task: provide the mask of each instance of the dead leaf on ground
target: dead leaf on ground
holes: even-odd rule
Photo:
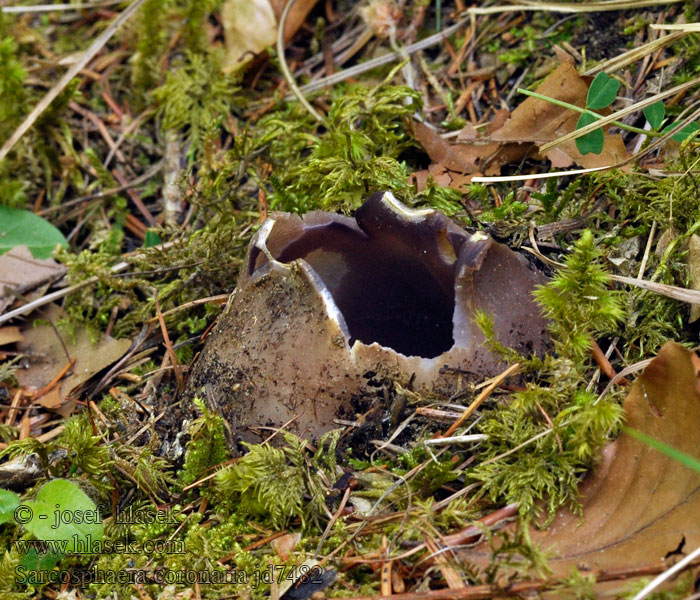
[[[19,327],[17,326],[8,326],[4,327],[0,327],[0,346],[6,345],[18,342],[24,339]]]
[[[579,118],[579,113],[536,98],[528,97],[513,112],[502,128],[490,136],[491,140],[505,143],[534,144],[539,147],[573,131]],[[571,166],[574,162],[584,168],[600,167],[614,164],[626,159],[628,155],[620,135],[606,135],[603,150],[600,154],[580,154],[573,140],[565,143],[545,153],[545,157],[551,161],[553,167],[560,168]],[[548,76],[536,90],[539,94],[584,108],[591,78],[581,76],[570,63],[563,63]],[[523,156],[527,149],[523,147]]]
[[[68,398],[73,390],[98,372],[112,364],[124,355],[131,345],[131,341],[127,339],[115,339],[105,335],[97,344],[93,344],[86,329],[77,331],[75,342],[67,335],[62,336],[70,357],[77,359],[71,374],[62,379],[57,389],[59,396],[49,393],[38,400],[44,407],[55,409]],[[28,369],[16,369],[15,375],[20,385],[34,391],[44,387],[65,367],[69,360],[52,327],[45,323],[34,328],[30,322],[23,332],[26,340],[18,345],[19,350],[27,355],[30,365]],[[58,306],[52,305],[44,311],[53,322],[65,315]],[[73,403],[63,404],[59,411],[64,417],[72,411]]]
[[[271,541],[270,544],[277,555],[283,561],[287,561],[298,543],[301,537],[300,533],[295,533],[291,534],[285,534]]]
[[[222,69],[227,74],[238,70],[266,48],[275,44],[277,35],[277,25],[285,3],[278,0],[228,0],[222,5],[221,14],[225,38],[226,54]],[[296,32],[317,0],[297,0],[291,9],[285,23],[284,40],[288,41]]]
[[[63,275],[66,269],[52,258],[46,259],[35,259],[27,246],[17,246],[0,256],[0,314],[17,299],[15,294],[22,294],[45,282],[55,279]]]
[[[474,173],[479,170],[476,164],[479,159],[492,153],[498,148],[498,144],[488,144],[484,146],[480,146],[473,144],[452,144],[443,139],[435,129],[419,121],[415,126],[415,137],[423,147],[433,162],[451,171],[466,174]]]
[[[606,448],[602,461],[581,485],[583,520],[567,510],[561,509],[547,530],[532,532],[532,541],[545,550],[558,554],[549,563],[555,575],[566,576],[575,566],[581,570],[618,569],[658,563],[682,545],[685,553],[700,546],[700,474],[624,433]],[[698,358],[679,344],[668,342],[634,383],[624,404],[627,426],[665,443],[693,457],[700,458],[700,393],[698,385]],[[479,562],[488,559],[481,546],[464,555]]]
[[[419,192],[423,189],[429,176],[433,175],[438,183],[463,191],[473,176],[478,174],[498,175],[504,165],[520,163],[528,154],[538,159],[538,148],[574,130],[580,113],[529,96],[511,114],[508,110],[497,111],[485,135],[478,135],[473,125],[469,124],[462,130],[455,141],[449,142],[441,137],[435,130],[421,123],[415,126],[415,136],[433,162],[433,172],[429,169],[413,174]],[[607,166],[625,160],[629,156],[620,135],[606,135],[603,150],[600,154],[581,154],[576,147],[575,141],[569,141],[546,152],[544,158],[549,159],[554,168],[565,168],[575,163],[584,168]],[[591,78],[581,76],[569,62],[565,62],[552,72],[536,90],[540,94],[582,107],[585,103]],[[433,173],[437,169],[442,177],[440,181]]]

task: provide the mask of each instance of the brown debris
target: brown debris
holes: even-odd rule
[[[600,154],[582,154],[577,150],[575,141],[569,141],[539,156],[537,148],[575,130],[580,113],[529,96],[514,111],[500,110],[496,112],[485,134],[480,136],[473,124],[467,124],[454,142],[449,142],[441,137],[434,129],[422,123],[415,125],[415,136],[434,163],[428,170],[413,174],[418,190],[423,190],[430,175],[437,183],[462,190],[475,174],[498,175],[504,165],[520,163],[527,155],[536,158],[547,158],[554,168],[564,168],[576,164],[585,168],[608,166],[626,160],[629,156],[620,135],[606,135],[603,150]],[[591,78],[579,75],[571,62],[567,60],[551,73],[535,91],[540,94],[584,108]]]

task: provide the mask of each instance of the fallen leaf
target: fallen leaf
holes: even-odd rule
[[[528,97],[512,113],[504,109],[496,112],[484,135],[479,135],[475,127],[469,123],[460,131],[455,141],[449,142],[441,137],[437,131],[421,122],[415,126],[414,135],[436,166],[441,168],[442,180],[433,174],[436,182],[460,190],[477,174],[498,175],[504,165],[520,163],[527,155],[539,159],[539,147],[575,130],[579,117],[579,113],[536,98]],[[544,158],[550,159],[553,168],[566,168],[575,163],[585,168],[607,166],[627,159],[628,155],[621,136],[605,133],[601,154],[580,154],[575,141],[566,142],[546,152]],[[570,61],[559,65],[543,82],[537,89],[537,93],[581,107],[585,106],[591,78],[580,76]],[[415,173],[415,181],[419,192],[424,186],[430,172]]]
[[[558,554],[549,563],[555,575],[566,576],[574,566],[582,570],[621,569],[661,562],[684,542],[686,551],[700,546],[700,474],[626,434],[622,435],[605,449],[601,463],[587,476],[581,487],[583,519],[564,509],[558,512],[552,524],[545,530],[532,532],[531,539],[544,550]],[[700,437],[696,433],[700,422],[700,393],[697,386],[699,360],[679,344],[668,342],[634,383],[625,401],[626,425],[693,457],[700,457]],[[465,555],[478,562],[488,561],[486,550],[481,546]]]
[[[419,121],[415,126],[415,136],[433,162],[449,170],[461,173],[473,173],[477,171],[476,160],[493,152],[493,144],[483,149],[473,144],[451,144],[441,137],[435,129]]]
[[[417,193],[423,191],[427,186],[428,181],[431,177],[434,183],[442,187],[448,187],[466,193],[471,180],[472,175],[466,175],[449,170],[438,164],[431,164],[428,169],[415,172],[409,176],[409,183],[415,184]]]
[[[221,15],[227,53],[224,59],[222,69],[224,73],[230,73],[242,67],[256,55],[268,46],[274,45],[276,37],[277,20],[269,0],[226,0],[221,9]]]
[[[33,257],[29,248],[24,244],[23,246],[17,246],[0,256],[0,315],[16,298],[15,294],[22,294],[43,283],[62,276],[65,272],[66,268],[51,258],[45,259],[37,259]]]
[[[289,41],[297,31],[302,24],[313,7],[314,7],[318,0],[296,0],[290,10],[285,23],[284,38],[285,42]],[[283,10],[288,0],[270,0],[273,9],[277,20],[281,17]]]
[[[19,327],[15,326],[7,326],[5,327],[0,327],[0,346],[6,345],[10,344],[15,343],[24,339]]]
[[[221,15],[224,32],[226,51],[222,71],[227,74],[242,68],[253,58],[267,47],[275,45],[277,36],[277,26],[285,3],[278,0],[227,0],[222,6]],[[285,21],[284,40],[288,41],[296,32],[317,0],[296,0]]]
[[[64,403],[74,389],[123,356],[131,345],[131,341],[127,339],[118,340],[104,335],[97,344],[93,344],[87,329],[82,329],[77,332],[74,340],[69,336],[61,336],[71,358],[77,358],[71,374],[65,377],[56,388],[60,394],[60,403]],[[30,323],[23,331],[26,340],[18,345],[19,351],[28,355],[29,368],[16,370],[15,375],[20,385],[31,390],[39,390],[48,384],[65,367],[69,360],[51,325],[45,324],[34,327]],[[43,311],[54,323],[65,315],[61,309],[53,305]],[[57,405],[56,397],[51,395],[45,400],[51,408]],[[72,410],[72,402],[67,404],[65,412]]]
[[[300,539],[301,536],[298,532],[293,534],[286,534],[271,541],[270,544],[277,555],[282,561],[287,562],[293,551]]]
[[[50,410],[55,410],[59,408],[63,403],[62,397],[58,387],[54,387],[49,391],[36,400],[37,403],[41,405],[41,406]]]
[[[528,143],[541,146],[574,130],[579,118],[579,113],[536,98],[529,97],[512,112],[510,117],[502,127],[489,137],[493,141],[516,143]],[[576,147],[575,141],[567,142],[544,154],[550,159],[555,167],[567,167],[574,163],[586,168],[605,166],[625,160],[628,156],[621,136],[606,134],[603,149],[600,154],[581,154]],[[535,91],[539,94],[581,107],[585,106],[588,93],[590,78],[582,77],[569,62],[562,64],[549,75]]]

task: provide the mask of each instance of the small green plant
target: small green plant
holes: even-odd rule
[[[593,81],[588,91],[586,102],[586,108],[591,111],[603,109],[611,105],[615,99],[620,87],[620,81],[613,79],[606,73],[600,72]],[[577,139],[576,144],[577,148],[582,154],[591,153],[597,154],[601,153],[604,145],[604,134],[602,129],[596,129]],[[599,118],[593,112],[584,112],[580,116],[576,126],[577,130],[595,122]]]
[[[232,513],[246,514],[270,519],[276,527],[284,527],[292,518],[299,518],[304,526],[309,516],[315,520],[323,510],[327,488],[335,482],[335,449],[339,435],[339,429],[323,434],[318,443],[318,449],[314,455],[308,455],[307,442],[290,433],[284,432],[285,445],[278,449],[266,443],[257,445],[244,443],[249,452],[234,464],[219,471],[215,480],[215,488],[222,505],[230,508]]]
[[[234,109],[239,98],[237,81],[234,77],[221,75],[221,54],[214,52],[205,54],[187,51],[176,69],[169,71],[164,84],[152,91],[152,95],[159,104],[159,113],[163,119],[163,124],[166,129],[186,130],[184,139],[191,144],[190,155],[195,156],[202,150],[205,135],[209,126],[215,121]]]
[[[187,443],[186,448],[185,462],[179,476],[180,482],[185,486],[193,482],[205,471],[225,461],[229,457],[224,432],[224,423],[222,418],[209,410],[201,399],[195,397],[194,402],[201,416],[192,422],[188,429],[190,439]]]
[[[18,583],[30,584],[41,582],[41,572],[53,568],[64,558],[70,555],[91,555],[100,552],[104,532],[102,520],[98,509],[93,500],[72,481],[61,479],[54,479],[44,484],[39,490],[35,499],[21,503],[18,494],[5,490],[0,490],[0,523],[5,523],[13,520],[24,527],[26,534],[15,542],[15,548],[20,551],[22,558],[15,571]]]
[[[643,109],[643,113],[652,129],[654,131],[664,134],[678,126],[680,122],[674,122],[664,125],[666,112],[666,108],[662,101],[659,101]],[[700,129],[700,125],[696,122],[691,122],[684,126],[676,133],[671,138],[676,141],[682,142],[695,133]]]
[[[0,255],[19,245],[28,245],[33,257],[39,259],[49,258],[57,245],[67,247],[68,243],[63,235],[59,230],[44,219],[28,211],[4,206],[0,206]]]
[[[621,83],[604,72],[600,72],[591,83],[587,95],[585,108],[527,90],[519,88],[520,93],[581,113],[575,131],[588,126],[605,117],[596,111],[608,108],[615,100]],[[662,129],[666,109],[663,102],[659,101],[645,108],[643,112],[649,123],[651,129],[647,130],[634,127],[618,121],[611,121],[612,125],[628,131],[654,137],[660,137],[677,126],[678,122],[669,123]],[[575,140],[577,148],[581,154],[600,154],[604,148],[605,138],[602,128],[597,128],[579,137]],[[676,141],[682,142],[700,130],[700,124],[692,122],[682,128],[671,137]]]
[[[482,462],[466,473],[466,478],[482,482],[483,490],[495,502],[518,502],[521,515],[528,518],[542,514],[541,506],[545,506],[550,520],[559,506],[566,504],[577,510],[579,479],[615,430],[621,417],[621,408],[616,399],[609,397],[598,403],[596,395],[586,390],[586,368],[590,361],[588,353],[594,335],[605,335],[614,332],[623,314],[620,294],[608,288],[609,277],[599,262],[602,253],[595,244],[593,234],[587,229],[575,244],[566,264],[548,284],[537,289],[535,296],[547,318],[554,352],[543,359],[519,357],[516,352],[499,344],[487,315],[480,314],[477,319],[489,348],[510,362],[520,362],[525,369],[537,372],[539,382],[528,382],[526,388],[513,394],[509,403],[484,413],[478,432],[488,435],[481,448]]]
[[[568,258],[565,266],[547,285],[539,287],[535,295],[545,314],[551,321],[550,329],[556,350],[559,356],[578,362],[582,361],[590,349],[592,335],[598,333],[608,333],[614,330],[616,325],[623,317],[621,298],[619,294],[608,289],[609,277],[604,268],[598,263],[602,253],[595,245],[591,230],[585,230],[574,246],[574,251]]]

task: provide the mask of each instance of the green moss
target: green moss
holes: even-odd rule
[[[187,427],[187,432],[190,438],[186,445],[185,461],[182,469],[179,474],[180,483],[185,487],[193,482],[207,470],[224,462],[229,457],[224,432],[224,423],[221,417],[213,413],[206,407],[201,399],[195,397],[193,401],[201,415]]]
[[[524,365],[536,373],[537,381],[527,383],[525,390],[516,392],[508,404],[486,412],[478,428],[489,437],[480,448],[480,464],[466,473],[467,478],[480,481],[484,490],[494,502],[518,502],[521,515],[529,517],[541,515],[540,504],[546,506],[549,518],[562,503],[577,509],[578,481],[619,425],[621,408],[615,396],[608,396],[599,401],[596,395],[585,390],[588,353],[594,335],[605,335],[615,330],[623,314],[620,294],[610,290],[608,276],[599,263],[601,252],[595,245],[592,233],[586,230],[576,243],[563,268],[546,284],[534,293],[548,319],[554,353],[542,360],[524,360]],[[481,315],[479,321],[491,348],[512,362],[518,359],[511,350],[505,349],[495,340],[492,327],[485,316]]]
[[[248,453],[232,465],[220,471],[215,480],[216,493],[221,507],[240,514],[249,514],[268,519],[277,527],[281,527],[296,517],[304,524],[311,520],[317,519],[324,504],[327,488],[336,480],[335,465],[335,448],[339,431],[334,431],[324,435],[319,441],[317,453],[308,457],[306,450],[307,442],[289,433],[284,433],[285,445],[279,448],[266,444],[257,445],[247,444]],[[310,496],[311,502],[305,502],[305,496]]]
[[[593,335],[614,332],[623,315],[621,295],[609,290],[609,278],[598,262],[602,255],[602,251],[595,246],[592,232],[586,230],[574,246],[573,252],[567,259],[566,264],[548,284],[537,289],[534,295],[542,308],[545,316],[550,319],[550,327],[555,350],[560,357],[579,362],[588,354]]]
[[[58,443],[59,448],[64,448],[67,452],[66,460],[68,464],[67,468],[70,475],[85,475],[96,488],[105,491],[112,486],[103,480],[111,471],[113,463],[108,448],[104,445],[102,436],[93,433],[93,429],[89,420],[88,414],[84,412],[68,421]]]
[[[263,137],[284,140],[284,147],[271,147],[270,158],[286,156],[287,164],[273,164],[272,193],[269,198],[271,207],[288,211],[303,212],[317,208],[347,212],[359,206],[373,191],[392,190],[401,200],[410,201],[411,189],[407,183],[408,171],[406,165],[398,160],[401,152],[413,143],[407,132],[410,116],[421,107],[419,95],[408,87],[384,84],[368,90],[362,86],[351,86],[337,92],[325,123],[327,129],[314,137],[279,118],[270,117],[259,124],[258,129]],[[306,151],[300,160],[290,153],[291,148],[297,148],[299,152]],[[278,136],[292,134],[291,139]]]
[[[187,51],[182,61],[174,65],[174,69],[168,72],[165,83],[151,93],[159,105],[159,112],[163,119],[163,124],[166,129],[185,130],[187,142],[191,145],[190,155],[194,157],[202,148],[205,134],[211,123],[235,108],[239,89],[236,78],[231,75],[221,74],[221,52],[213,51],[206,54]]]

